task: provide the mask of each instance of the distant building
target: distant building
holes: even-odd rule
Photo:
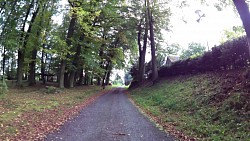
[[[169,67],[175,62],[180,60],[180,57],[179,56],[175,56],[171,55],[172,56],[168,56],[166,59],[166,63],[165,66]]]

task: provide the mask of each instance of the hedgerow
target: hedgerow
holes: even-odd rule
[[[183,60],[178,61],[173,63],[172,66],[168,67],[165,66],[161,68],[160,67],[159,74],[160,77],[171,76],[186,74],[193,74],[206,72],[210,71],[227,70],[239,68],[244,68],[249,67],[249,51],[246,37],[244,36],[231,41],[228,41],[218,46],[213,47],[212,50],[207,52],[202,56],[196,58]]]

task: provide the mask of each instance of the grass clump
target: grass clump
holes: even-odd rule
[[[246,140],[246,141],[250,139],[250,123],[249,119],[250,115],[249,104],[248,100],[249,96],[246,92],[245,84],[239,85],[239,83],[245,81],[241,79],[241,73],[227,72],[219,73],[210,73],[191,76],[181,76],[165,80],[151,87],[143,88],[138,88],[130,91],[132,99],[143,109],[164,122],[164,124],[174,125],[176,129],[189,136],[195,137],[199,140],[207,140],[211,141],[218,140],[239,141]]]
[[[52,86],[47,86],[43,89],[41,90],[45,93],[43,94],[57,94],[62,92],[59,88]]]

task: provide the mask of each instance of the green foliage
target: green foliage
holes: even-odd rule
[[[120,75],[117,73],[115,77],[115,80],[111,83],[114,85],[123,85],[123,81]]]
[[[248,47],[247,41],[246,37],[240,37],[242,38],[235,39],[231,41],[226,42],[218,46],[212,48],[212,51],[205,52],[204,55],[196,58],[183,60],[178,61],[173,63],[171,67],[162,67],[159,71],[159,76],[173,76],[185,74],[190,74],[201,73],[210,71],[227,70],[235,69],[240,68],[245,68],[249,66],[249,57],[247,53],[249,48]]]
[[[180,56],[181,59],[195,58],[204,54],[205,50],[205,46],[202,46],[200,43],[196,43],[192,42],[194,43],[189,43],[188,48],[187,50],[183,50],[181,55]]]
[[[245,35],[245,31],[243,27],[241,26],[233,26],[233,28],[229,30],[225,30],[223,31],[223,35],[220,42],[223,43],[227,42],[226,41],[235,39],[241,37]]]
[[[176,55],[180,50],[180,45],[177,43],[172,43],[174,44],[167,45],[166,48],[162,47],[163,46],[158,46],[157,49],[157,67],[159,68],[163,66],[166,62],[166,57],[170,55]]]
[[[180,46],[178,43],[173,43],[169,45],[167,45],[167,46],[164,53],[168,56],[171,55],[177,55],[177,54],[180,50],[181,47]]]
[[[64,8],[59,8],[59,0],[29,1],[20,0],[12,1],[5,1],[1,8],[0,17],[3,24],[0,25],[0,35],[1,37],[0,46],[6,49],[6,54],[16,54],[18,50],[24,54],[24,59],[20,58],[23,65],[22,71],[25,73],[32,69],[30,63],[35,63],[36,68],[35,73],[41,73],[40,68],[46,73],[58,74],[60,70],[59,66],[62,59],[66,62],[66,72],[74,71],[79,72],[83,70],[90,73],[93,77],[100,77],[104,75],[106,70],[103,64],[110,63],[108,70],[124,68],[127,63],[132,63],[133,59],[137,56],[137,32],[136,30],[138,18],[133,14],[134,7],[127,5],[125,1],[121,0],[95,1],[67,1],[70,3]],[[167,20],[160,21],[159,17],[164,19],[164,15],[159,13],[160,8],[155,5],[154,4],[157,23],[162,26]],[[55,24],[51,18],[58,15],[63,12],[63,20],[61,25]],[[12,65],[6,65],[6,67],[11,67],[11,72],[7,72],[9,76],[8,78],[15,78],[16,69],[16,63]],[[8,58],[5,62],[16,62],[18,60]],[[71,21],[74,22],[74,28],[70,29],[69,26]],[[72,37],[67,38],[68,33],[72,34],[69,30],[73,30]],[[160,30],[159,25],[156,30]],[[77,50],[78,46],[82,50]],[[77,20],[72,21],[73,17]],[[142,6],[140,10],[143,10],[143,4]],[[32,54],[36,51],[36,55]]]

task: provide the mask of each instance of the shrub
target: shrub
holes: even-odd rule
[[[238,68],[244,68],[249,66],[249,57],[248,46],[247,42],[246,37],[241,37],[234,40],[226,42],[218,46],[212,48],[212,51],[207,52],[202,56],[195,58],[177,61],[170,67],[162,67],[159,71],[159,77],[170,76],[188,74],[201,73],[209,71],[226,70]]]
[[[46,86],[45,90],[44,88],[44,93],[47,94],[56,94],[62,92],[56,87],[50,86]]]

